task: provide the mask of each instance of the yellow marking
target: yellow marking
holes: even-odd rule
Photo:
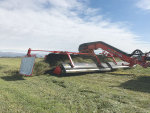
[[[68,66],[67,64],[66,66]]]

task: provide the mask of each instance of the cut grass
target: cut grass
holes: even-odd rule
[[[1,112],[29,112],[27,113],[33,112],[42,113],[40,112],[51,113],[94,113],[109,112],[107,113],[114,112],[128,113],[139,112],[144,113],[150,112],[150,76],[149,71],[150,73],[150,68],[144,69],[139,66],[135,68],[131,69],[127,69],[125,70],[121,69],[113,72],[97,73],[70,74],[63,77],[58,77],[51,74],[37,73],[41,76],[24,77],[18,73],[21,61],[21,58],[0,58],[0,108]],[[45,71],[45,68],[48,68],[48,65],[44,63],[38,58],[36,61],[40,68],[38,68],[34,71],[42,70]]]

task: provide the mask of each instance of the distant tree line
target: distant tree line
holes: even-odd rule
[[[8,56],[0,56],[0,58],[22,58],[22,56],[14,56],[16,57]]]

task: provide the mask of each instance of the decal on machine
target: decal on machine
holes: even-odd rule
[[[120,54],[116,53],[116,51],[113,51],[109,49],[107,50],[121,57],[124,57]]]

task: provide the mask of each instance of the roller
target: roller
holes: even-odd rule
[[[115,62],[107,62],[107,64],[111,67],[112,71],[114,69],[125,68],[123,69],[128,68],[132,68],[128,66],[129,64],[129,63],[122,61],[118,61],[116,65]],[[131,67],[133,67],[137,66],[135,65],[133,66]]]
[[[120,61],[119,63],[118,61],[116,65],[115,62],[113,62],[101,63],[102,66],[98,65],[100,64],[90,63],[74,63],[74,67],[72,67],[71,63],[61,63],[61,69],[62,69],[64,73],[73,73],[88,72],[99,72],[110,71],[115,69],[124,68],[131,68],[128,66],[126,66],[130,63]]]
[[[105,71],[109,71],[112,69],[109,67],[108,66],[106,63],[102,63],[103,67],[99,66],[99,64],[91,63],[74,63],[74,67],[72,67],[70,63],[61,63],[63,71],[66,73],[72,73],[87,72],[92,72]]]

